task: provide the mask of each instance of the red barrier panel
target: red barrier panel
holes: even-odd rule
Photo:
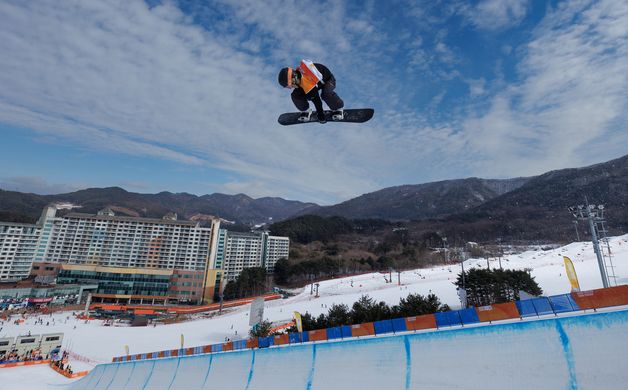
[[[520,318],[520,315],[515,303],[513,302],[506,302],[508,303],[503,303],[479,307],[475,308],[477,314],[480,322],[485,322],[503,320],[507,319]]]
[[[142,360],[142,354],[136,354],[135,356],[135,360]]]
[[[223,351],[232,351],[233,349],[233,342],[225,342],[227,343],[223,343]]]
[[[614,306],[628,305],[628,285],[623,285],[614,287],[578,292],[572,292],[572,297],[579,307],[581,309],[593,309]]]
[[[351,333],[353,337],[357,337],[364,336],[373,335],[375,334],[373,322],[369,322],[367,323],[366,323],[351,325]]]
[[[125,357],[126,362],[127,361],[131,361],[131,357],[132,356],[128,355],[126,356]]]
[[[321,329],[319,330],[313,330],[308,332],[309,340],[310,341],[326,341],[327,339],[327,333],[326,329]]]
[[[274,336],[274,345],[278,345],[289,344],[289,335],[287,334],[280,334],[282,335],[278,335]]]
[[[431,314],[424,315],[405,318],[406,326],[407,330],[419,330],[437,328],[435,316]]]
[[[212,349],[211,345],[206,345],[202,346],[202,353],[210,353],[212,352],[211,347]]]
[[[258,348],[259,344],[258,342],[258,338],[254,338],[250,339],[247,339],[246,343],[246,347],[250,349],[254,348]]]

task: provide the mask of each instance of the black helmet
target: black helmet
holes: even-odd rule
[[[290,77],[291,77],[290,73],[292,73],[290,68],[286,67],[281,69],[278,75],[278,81],[281,86],[285,88],[288,87],[289,83],[291,83]]]

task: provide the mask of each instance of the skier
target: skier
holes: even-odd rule
[[[326,120],[322,103],[321,98],[329,107],[333,111],[332,116],[334,120],[343,119],[343,112],[344,102],[334,91],[336,84],[335,77],[327,67],[319,63],[314,63],[309,60],[302,60],[297,68],[286,67],[281,69],[278,76],[278,81],[281,86],[292,89],[291,98],[296,107],[309,119],[311,112],[308,111],[309,107],[308,99],[312,101],[316,109],[317,120],[321,123],[325,123]]]

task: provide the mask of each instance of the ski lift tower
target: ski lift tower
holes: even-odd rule
[[[605,224],[606,223],[604,215],[605,210],[603,205],[589,205],[587,201],[586,204],[567,208],[577,220],[587,221],[590,229],[594,251],[596,255],[603,283],[604,289],[613,285],[617,285],[616,278],[612,261],[612,254]]]

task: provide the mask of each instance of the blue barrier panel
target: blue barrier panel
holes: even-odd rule
[[[307,332],[302,332],[301,334],[301,338],[302,342],[309,342],[309,333]]]
[[[570,297],[570,294],[561,294],[563,295],[550,296],[549,299],[551,303],[555,313],[562,313],[577,310],[577,306],[574,308],[568,297]]]
[[[391,333],[394,331],[393,328],[392,321],[388,320],[384,320],[380,321],[377,321],[373,322],[375,333],[376,335],[381,334],[387,333]]]
[[[342,338],[341,328],[339,327],[334,327],[326,329],[327,333],[327,336],[328,340],[337,339]]]
[[[400,332],[407,331],[407,327],[405,318],[396,318],[391,320],[394,333],[395,332]]]
[[[166,350],[165,352],[164,350],[164,357],[170,357],[170,350]]]
[[[461,325],[460,319],[458,311],[449,311],[447,312],[439,312],[435,313],[436,322],[438,327],[447,326]]]
[[[289,337],[289,343],[292,344],[300,343],[302,342],[301,337],[301,333],[295,332],[291,332],[293,333],[288,333]]]
[[[136,355],[131,355],[131,361],[133,361],[137,360],[136,357]]]
[[[223,350],[223,345],[221,344],[213,344],[211,347],[211,351],[212,353],[217,352],[222,352]]]
[[[538,297],[540,298],[535,298],[530,300],[533,304],[536,311],[538,315],[553,314],[554,314],[554,312],[548,298],[546,297]]]
[[[246,349],[246,340],[238,340],[233,342],[233,349],[236,350],[242,349]]]
[[[521,301],[516,301],[517,308],[521,316],[521,317],[525,317],[536,316],[537,314],[533,303],[532,300],[525,300]]]
[[[471,324],[480,322],[476,311],[475,308],[466,308],[468,309],[463,309],[458,311],[460,319],[463,324]]]
[[[341,334],[342,338],[347,338],[352,337],[351,326],[349,325],[344,325],[340,327],[341,329]]]
[[[198,347],[194,347],[193,352],[194,355],[201,354],[203,353],[202,348],[201,346],[196,346]]]
[[[581,310],[579,306],[575,300],[574,300],[572,295],[570,294],[565,294],[571,305],[574,311]]]
[[[260,337],[259,340],[259,345],[258,343],[259,348],[263,348],[268,347],[274,345],[274,337],[272,336],[268,336],[270,337]]]

